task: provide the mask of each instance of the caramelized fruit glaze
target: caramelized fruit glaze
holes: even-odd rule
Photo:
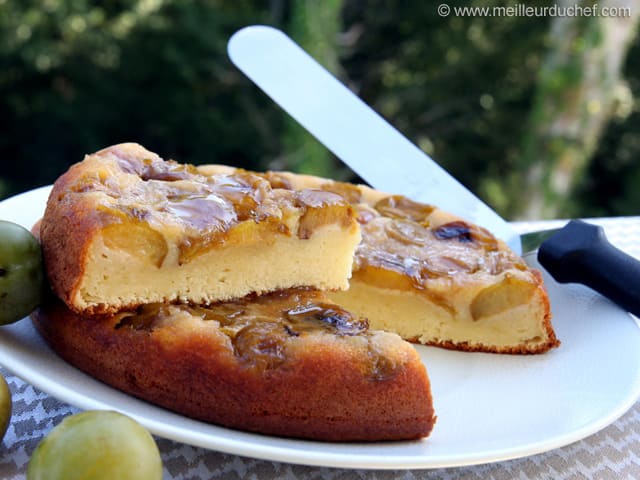
[[[383,380],[393,377],[399,366],[378,352],[371,338],[377,335],[389,335],[380,332],[370,331],[367,319],[359,319],[339,306],[327,301],[321,292],[313,289],[298,288],[257,296],[253,295],[236,301],[224,302],[205,307],[185,304],[168,304],[158,303],[142,305],[134,311],[119,313],[112,318],[115,330],[127,328],[148,331],[164,327],[186,315],[206,323],[211,322],[229,339],[228,347],[245,366],[262,370],[277,369],[285,360],[287,343],[306,336],[327,334],[339,337],[344,341],[358,343],[366,340],[368,351],[368,375],[374,380]]]
[[[406,288],[423,289],[429,280],[454,275],[459,272],[469,274],[482,270],[492,275],[497,275],[511,269],[524,271],[528,269],[524,260],[505,248],[501,248],[499,241],[486,229],[462,220],[456,220],[443,223],[432,215],[437,209],[433,206],[413,201],[401,195],[387,195],[374,202],[366,202],[358,185],[339,182],[327,182],[322,185],[323,190],[338,194],[354,205],[363,234],[363,238],[356,252],[354,271],[383,270],[396,273],[408,279],[404,284]],[[274,187],[293,188],[287,178],[274,171],[264,175]],[[399,288],[403,285],[402,280],[397,280]]]
[[[157,158],[141,158],[116,145],[97,153],[97,157],[115,159],[116,165],[105,164],[98,172],[76,178],[66,191],[59,195],[58,200],[69,194],[91,192],[98,197],[97,208],[107,224],[112,224],[108,237],[113,242],[130,242],[132,237],[144,238],[146,243],[139,246],[145,252],[153,251],[151,256],[159,267],[167,251],[166,239],[156,231],[171,229],[181,232],[179,240],[180,263],[186,263],[214,246],[247,242],[269,241],[271,234],[296,235],[300,238],[309,238],[315,229],[330,223],[339,223],[346,228],[353,222],[354,214],[351,207],[337,194],[317,189],[294,191],[275,189],[262,177],[245,171],[221,175],[202,175],[195,166]],[[113,174],[114,168],[125,173],[125,178]],[[265,228],[259,232],[252,226],[259,223]],[[143,235],[131,235],[134,230],[144,230]]]

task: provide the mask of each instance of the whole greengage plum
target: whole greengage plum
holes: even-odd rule
[[[37,447],[30,460],[27,471],[27,480],[160,480],[162,476],[162,461],[154,439],[144,427],[130,417],[114,411],[93,410],[80,413],[67,417],[44,438]]]
[[[28,230],[21,226],[11,222],[0,220],[0,325],[12,323],[21,319],[26,316],[39,305],[42,299],[44,277],[40,244],[37,240]]]
[[[11,393],[9,389],[8,385],[4,377],[0,373],[0,442],[3,439],[10,422],[12,408],[12,404]]]

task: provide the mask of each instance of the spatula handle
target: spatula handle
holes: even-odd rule
[[[577,220],[572,220],[556,234],[541,245],[538,254],[539,263],[560,283],[579,283],[587,286],[602,294],[628,311],[640,317],[640,261],[618,249],[608,241],[602,227]]]

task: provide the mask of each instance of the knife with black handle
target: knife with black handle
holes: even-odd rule
[[[640,317],[640,261],[617,248],[609,242],[602,227],[579,220],[571,220],[562,228],[555,230],[522,234],[523,250],[532,251],[538,247],[535,243],[546,237],[539,245],[537,256],[539,262],[555,280],[561,283],[579,283],[589,287],[608,298],[629,312]]]

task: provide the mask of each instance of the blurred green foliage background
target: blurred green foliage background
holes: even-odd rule
[[[508,218],[617,215],[640,214],[640,42],[637,35],[637,2],[629,2],[633,17],[623,26],[631,32],[625,45],[607,43],[607,26],[602,18],[556,19],[549,16],[438,16],[438,2],[390,0],[172,0],[0,0],[0,199],[51,182],[85,154],[115,143],[135,140],[164,157],[191,163],[224,163],[252,169],[287,169],[357,181],[354,175],[237,71],[226,56],[226,42],[235,30],[250,24],[269,24],[285,31],[433,158]],[[623,62],[610,79],[598,74],[586,75],[591,64],[597,74],[614,51]],[[516,1],[458,2],[454,5],[516,5]],[[576,125],[569,135],[546,127],[562,124]],[[559,172],[571,177],[565,188],[554,188]],[[546,202],[551,208],[529,208],[537,201]],[[550,6],[553,2],[519,2]]]

